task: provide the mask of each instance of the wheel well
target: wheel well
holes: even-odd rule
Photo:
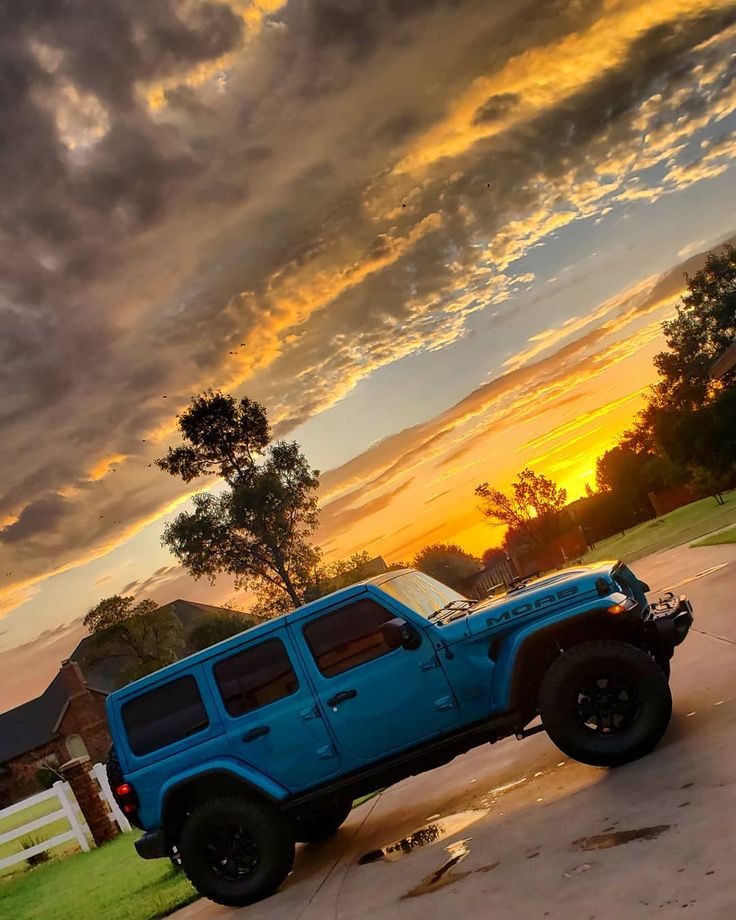
[[[227,771],[220,770],[210,772],[183,782],[168,792],[165,798],[163,809],[163,825],[168,846],[176,845],[186,818],[199,805],[214,798],[238,796],[272,802],[271,798],[245,781]]]
[[[511,696],[511,708],[520,713],[523,721],[519,728],[523,727],[537,714],[539,693],[544,675],[551,664],[562,652],[582,642],[595,639],[622,639],[630,641],[632,637],[624,625],[618,622],[609,614],[596,611],[573,620],[552,625],[531,635],[518,652],[514,667]]]

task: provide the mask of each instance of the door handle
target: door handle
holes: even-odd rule
[[[327,706],[334,707],[345,701],[355,698],[357,695],[357,691],[353,689],[338,692],[337,694],[327,701]]]
[[[266,735],[270,732],[270,726],[257,726],[245,733],[242,737],[243,742],[250,742]]]

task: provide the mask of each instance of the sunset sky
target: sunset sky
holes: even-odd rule
[[[507,0],[233,0],[229,2],[81,0],[70,7],[47,0],[27,0],[0,8],[0,678],[2,710],[40,692],[82,634],[80,619],[99,598],[115,593],[221,602],[233,595],[232,582],[192,583],[159,542],[164,523],[188,501],[183,485],[150,465],[175,441],[175,418],[194,394],[209,386],[263,401],[279,436],[298,440],[322,475],[320,544],[329,559],[361,551],[407,561],[424,543],[451,540],[478,554],[502,537],[482,520],[472,491],[483,480],[503,488],[526,464],[554,478],[576,498],[594,478],[595,459],[633,419],[653,378],[652,356],[664,346],[660,328],[707,249],[736,235],[736,4],[699,0]]]

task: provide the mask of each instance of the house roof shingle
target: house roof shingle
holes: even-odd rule
[[[49,741],[52,737],[68,705],[69,698],[60,673],[40,696],[7,712],[0,715],[0,763],[8,761]]]

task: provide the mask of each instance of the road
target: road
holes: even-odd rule
[[[299,848],[293,873],[275,896],[255,906],[230,911],[202,899],[175,914],[175,920],[354,920],[499,917],[509,920],[611,920],[689,916],[704,920],[733,920],[736,914],[732,859],[736,851],[736,696],[736,545],[693,549],[681,547],[641,559],[633,569],[656,590],[670,587],[693,598],[696,626],[673,660],[674,717],[666,738],[652,755],[611,772],[570,762],[542,733],[520,743],[512,739],[477,749],[436,770],[402,782],[358,808],[331,842]],[[403,854],[361,863],[360,859],[429,825],[432,830],[419,836],[430,841]]]

